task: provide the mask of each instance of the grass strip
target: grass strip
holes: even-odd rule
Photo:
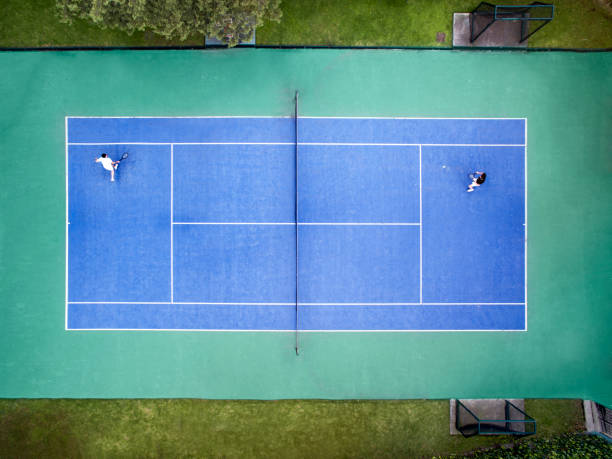
[[[263,45],[381,46],[438,47],[452,47],[452,16],[454,12],[469,12],[480,2],[473,0],[384,0],[282,0],[283,17],[280,23],[269,22],[257,30],[257,43]],[[55,0],[4,0],[0,17],[0,47],[101,46],[165,46],[202,45],[204,37],[194,36],[183,42],[166,40],[149,32],[138,32],[131,35],[111,29],[102,29],[84,20],[77,20],[71,26],[60,22],[55,12]],[[595,0],[552,0],[555,7],[555,19],[529,39],[529,47],[549,48],[612,48],[612,20]],[[524,4],[525,0],[505,0],[503,4]],[[444,42],[436,41],[437,33],[444,33]]]
[[[473,437],[449,436],[449,402],[416,400],[396,401],[332,401],[310,400],[258,401],[170,400],[44,400],[0,400],[0,457],[183,457],[187,456],[258,457],[420,457],[464,452],[520,440],[512,437]],[[526,409],[538,422],[538,438],[583,430],[581,400],[526,400]]]
[[[257,31],[257,44],[348,46],[389,46],[452,47],[452,20],[454,12],[470,12],[481,2],[472,0],[447,0],[443,1],[419,0],[350,0],[282,0],[283,17],[281,23],[267,23]],[[612,47],[612,21],[590,0],[552,0],[555,7],[554,20],[529,39],[529,46],[543,48],[603,48]],[[502,4],[526,4],[525,0],[505,0]],[[438,32],[445,34],[445,41],[439,43],[436,39]]]

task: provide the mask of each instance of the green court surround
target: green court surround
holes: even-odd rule
[[[0,323],[0,397],[148,398],[187,397],[265,399],[288,398],[588,398],[612,407],[612,256],[612,136],[612,53],[373,50],[284,50],[236,49],[195,51],[0,52],[0,68],[6,69],[0,83],[0,151],[3,166],[0,193],[0,296],[3,314]],[[78,332],[65,330],[65,116],[292,115],[294,90],[300,90],[300,112],[306,116],[514,117],[528,117],[528,332],[399,333],[301,333],[299,358],[295,356],[293,333],[128,332]]]

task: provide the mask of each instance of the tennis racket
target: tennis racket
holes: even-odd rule
[[[119,163],[128,157],[128,153],[126,151],[120,158],[120,159],[115,162],[114,163],[116,168],[119,164]]]

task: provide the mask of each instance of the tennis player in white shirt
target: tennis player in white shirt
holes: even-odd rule
[[[105,169],[110,171],[111,175],[111,181],[115,181],[114,178],[114,173],[117,168],[118,164],[121,161],[112,161],[112,160],[106,153],[102,153],[100,157],[96,159],[96,162],[100,162],[104,168]]]

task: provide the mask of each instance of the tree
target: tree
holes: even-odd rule
[[[241,41],[250,39],[256,27],[262,25],[265,19],[279,22],[282,14],[280,7],[281,0],[57,0],[57,9],[62,21],[70,23],[76,18],[88,19],[102,28],[115,28],[131,33],[135,31],[149,30],[168,39],[186,40],[188,36],[196,34],[217,38],[230,46],[235,46]]]

